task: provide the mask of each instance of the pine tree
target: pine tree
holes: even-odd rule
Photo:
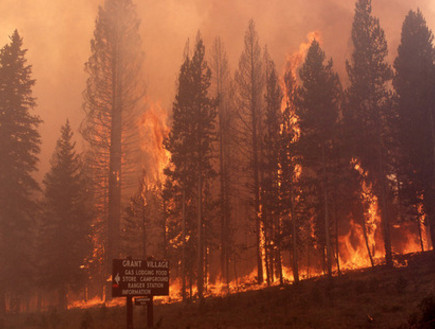
[[[141,75],[141,69],[143,56],[140,37],[138,32],[140,22],[137,16],[135,6],[131,0],[107,0],[99,8],[94,34],[91,44],[91,55],[85,67],[89,76],[84,94],[84,108],[86,115],[81,127],[82,134],[89,146],[86,162],[94,184],[94,189],[98,212],[97,217],[98,240],[104,242],[100,246],[106,266],[101,272],[101,279],[103,283],[111,270],[111,260],[120,255],[120,238],[122,205],[128,201],[124,196],[131,194],[131,190],[137,183],[139,161],[136,157],[138,148],[138,134],[135,121],[144,96],[144,85]]]
[[[433,205],[435,194],[435,129],[433,101],[433,81],[432,73],[435,69],[434,62],[433,34],[429,29],[420,10],[416,12],[411,10],[406,17],[402,25],[401,43],[398,48],[398,55],[394,62],[396,73],[393,80],[393,85],[397,94],[397,108],[398,112],[397,127],[397,138],[399,151],[398,160],[398,176],[400,183],[400,198],[411,216],[416,219],[420,228],[421,220],[418,216],[418,207],[422,202],[431,229],[432,241],[435,241],[435,209]]]
[[[372,15],[371,0],[357,0],[352,30],[352,38],[354,49],[351,60],[347,64],[347,70],[350,82],[347,92],[347,102],[345,114],[346,127],[352,131],[353,154],[363,169],[367,171],[369,180],[379,201],[384,241],[386,262],[388,266],[392,266],[392,257],[390,233],[391,217],[391,188],[388,179],[393,172],[388,162],[391,139],[391,123],[392,117],[391,96],[388,90],[388,84],[392,78],[392,71],[386,60],[388,51],[384,32],[380,25],[379,20]]]
[[[318,41],[314,40],[311,44],[304,63],[299,72],[301,83],[297,93],[297,102],[296,113],[298,117],[300,130],[300,137],[297,143],[297,153],[301,159],[302,169],[303,191],[309,195],[305,197],[307,207],[312,207],[310,213],[314,216],[320,244],[326,252],[326,261],[328,276],[332,276],[332,266],[331,223],[332,205],[331,196],[334,189],[332,175],[334,171],[335,160],[334,155],[339,110],[340,94],[340,87],[337,74],[332,71],[332,59],[325,64],[325,54],[321,49]]]
[[[299,134],[299,129],[296,124],[295,108],[297,85],[293,70],[290,66],[284,74],[285,100],[285,107],[282,116],[282,126],[280,132],[279,163],[279,169],[280,173],[279,178],[279,212],[284,227],[283,231],[287,233],[291,237],[291,241],[288,245],[290,253],[291,265],[295,284],[299,283],[299,258],[301,222],[298,215],[296,198],[298,193],[297,180],[297,168],[300,167],[300,161],[297,156],[295,150],[295,144]]]
[[[265,120],[264,151],[263,155],[262,170],[264,173],[264,178],[261,184],[262,196],[262,219],[265,232],[267,263],[267,281],[269,285],[274,280],[275,274],[279,279],[281,284],[283,284],[283,279],[281,258],[281,246],[282,226],[279,208],[280,201],[279,188],[280,184],[279,177],[279,173],[281,138],[280,134],[282,122],[281,106],[282,94],[277,75],[274,63],[270,59],[266,61],[266,68]]]
[[[260,211],[260,188],[261,174],[260,170],[261,164],[261,150],[263,139],[261,126],[264,116],[263,105],[264,75],[262,54],[254,22],[251,20],[245,34],[244,43],[244,48],[239,60],[238,68],[235,74],[235,79],[238,96],[237,95],[240,124],[240,146],[247,163],[243,169],[248,177],[246,177],[249,193],[248,197],[252,210],[250,217],[255,221],[256,245],[257,273],[257,279],[258,283],[263,283],[263,267],[261,234],[262,234]]]
[[[40,233],[42,283],[48,289],[57,290],[59,295],[59,306],[64,310],[67,306],[67,295],[70,290],[79,288],[83,285],[87,277],[85,269],[86,259],[91,255],[92,249],[91,236],[91,223],[93,215],[92,202],[88,181],[84,171],[80,157],[76,153],[70,125],[68,121],[61,129],[61,135],[56,145],[56,149],[51,160],[51,169],[46,175],[43,182],[45,186],[43,220]]]
[[[187,55],[180,71],[178,90],[173,107],[173,122],[171,132],[165,142],[165,148],[171,152],[170,166],[165,170],[173,189],[178,195],[172,195],[176,202],[181,203],[178,208],[179,214],[179,219],[182,223],[181,242],[183,246],[182,267],[183,265],[182,276],[183,284],[182,293],[185,298],[185,277],[188,268],[192,268],[187,262],[188,258],[196,260],[197,269],[196,274],[198,293],[199,299],[203,298],[205,270],[204,252],[206,244],[205,237],[205,229],[207,206],[207,192],[209,180],[216,175],[211,165],[212,151],[212,143],[215,139],[216,101],[207,95],[211,80],[211,72],[205,59],[205,49],[202,38],[198,35],[192,58]],[[190,283],[192,280],[194,271],[190,272]],[[189,241],[185,240],[189,236]]]
[[[229,291],[230,276],[229,269],[229,264],[233,251],[233,245],[232,228],[234,204],[235,189],[237,188],[235,174],[235,156],[234,152],[235,140],[234,136],[235,108],[233,100],[234,93],[232,80],[231,80],[227,57],[223,42],[220,38],[216,38],[212,51],[210,66],[212,73],[212,88],[214,86],[215,96],[218,101],[217,110],[218,115],[217,136],[217,145],[219,156],[218,170],[220,190],[219,195],[220,237],[221,257],[221,276],[225,282]]]
[[[1,311],[5,311],[5,293],[12,293],[17,312],[19,308],[19,301],[32,283],[33,269],[31,258],[34,242],[31,238],[33,234],[35,215],[39,211],[34,199],[39,186],[32,176],[36,169],[40,147],[40,136],[37,129],[41,121],[36,115],[32,115],[31,111],[35,106],[35,100],[32,96],[32,88],[36,82],[31,77],[32,70],[25,57],[27,50],[23,48],[23,41],[16,29],[10,38],[10,43],[4,46],[0,52],[0,196],[0,260],[2,264],[1,279],[3,283],[0,289],[0,299]]]

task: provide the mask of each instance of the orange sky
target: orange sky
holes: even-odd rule
[[[262,44],[266,44],[279,69],[283,67],[286,55],[295,51],[308,33],[315,30],[320,30],[326,55],[333,57],[336,68],[344,79],[344,63],[351,53],[350,33],[354,6],[354,0],[163,0],[136,0],[139,15],[142,19],[141,32],[145,57],[144,69],[148,95],[151,100],[160,102],[164,108],[169,109],[173,98],[176,79],[187,37],[194,38],[199,28],[208,44],[219,34],[226,44],[232,70],[236,65],[243,46],[243,37],[249,18],[255,20]],[[86,77],[83,67],[90,54],[89,45],[93,30],[97,7],[104,0],[0,0],[0,46],[4,45],[15,27],[24,39],[24,46],[29,49],[27,58],[33,66],[33,76],[37,81],[34,92],[38,105],[36,111],[44,122],[40,127],[43,141],[39,178],[48,170],[48,162],[59,134],[60,127],[68,117],[76,130],[84,115],[81,106]],[[404,18],[409,9],[421,8],[430,28],[435,31],[435,0],[373,0],[374,12],[379,18],[388,38],[391,58],[394,58],[400,37],[400,29]]]

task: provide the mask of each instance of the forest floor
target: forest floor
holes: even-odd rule
[[[296,286],[274,287],[234,294],[224,297],[209,297],[203,303],[193,302],[189,304],[178,303],[155,305],[154,310],[155,328],[208,329],[245,328],[276,328],[315,329],[392,328],[396,329],[413,328],[428,329],[435,328],[435,300],[435,253],[425,253],[403,256],[399,256],[399,261],[409,266],[390,269],[382,266],[371,269],[351,271],[329,280],[325,276],[302,281]],[[96,307],[88,310],[77,309],[61,312],[55,312],[9,315],[0,320],[0,329],[116,329],[126,328],[126,313],[124,307]],[[143,308],[135,306],[134,329],[146,328],[146,313]],[[427,319],[420,319],[425,312]],[[419,321],[427,324],[418,325]]]

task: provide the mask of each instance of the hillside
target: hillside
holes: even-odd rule
[[[195,302],[185,305],[181,303],[155,305],[155,318],[156,328],[214,328],[297,328],[304,329],[313,328],[317,329],[336,328],[435,328],[435,322],[427,321],[426,326],[408,325],[408,321],[414,317],[416,324],[421,316],[421,301],[430,295],[435,296],[435,258],[433,254],[425,253],[404,256],[400,256],[399,262],[408,266],[389,269],[380,267],[349,272],[330,281],[326,278],[317,278],[303,281],[297,286],[272,287],[260,290],[234,294],[230,296],[207,298],[202,306]],[[86,310],[77,309],[59,313],[53,311],[43,314],[9,315],[0,324],[0,328],[45,329],[53,328],[72,329],[110,329],[125,328],[125,309],[121,307],[109,308],[102,307]],[[135,329],[145,328],[146,316],[141,307],[135,307],[134,324]],[[435,318],[435,304],[426,304],[426,308],[433,307],[425,312]]]

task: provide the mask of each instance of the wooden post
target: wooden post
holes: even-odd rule
[[[133,307],[132,298],[131,296],[127,296],[126,299],[127,320],[127,329],[133,329]]]
[[[153,328],[153,321],[154,323],[153,316],[153,296],[150,296],[150,300],[151,301],[147,302],[147,328]]]

